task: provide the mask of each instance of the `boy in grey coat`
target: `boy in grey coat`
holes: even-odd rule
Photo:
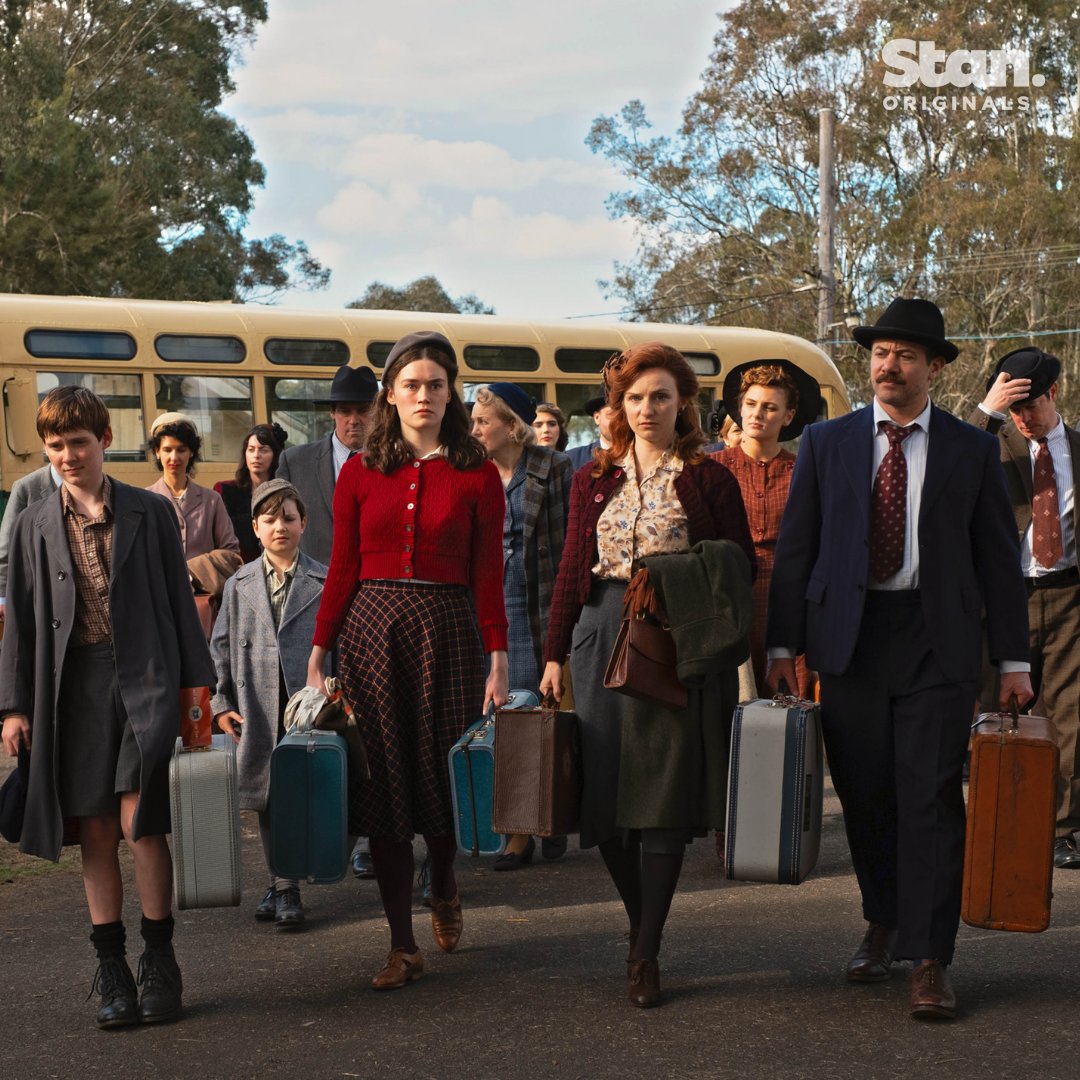
[[[262,558],[246,564],[226,582],[210,645],[217,676],[217,690],[211,702],[217,724],[236,741],[241,808],[257,811],[266,860],[269,869],[269,813],[270,756],[283,733],[283,715],[288,698],[306,685],[308,659],[327,568],[298,549],[307,521],[306,507],[296,487],[280,477],[261,484],[252,494],[252,524],[263,549]],[[297,881],[272,876],[269,888],[255,911],[256,920],[273,921],[279,929],[301,929],[304,917]]]

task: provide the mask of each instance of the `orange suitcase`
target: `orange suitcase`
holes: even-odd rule
[[[1054,729],[1047,718],[1017,714],[982,713],[973,727],[961,917],[968,925],[997,930],[1040,932],[1049,926],[1051,901],[1059,757]]]

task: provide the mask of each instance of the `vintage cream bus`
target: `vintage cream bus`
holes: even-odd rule
[[[538,400],[555,401],[571,419],[571,446],[594,438],[592,420],[579,414],[584,402],[599,391],[599,371],[610,354],[636,342],[661,340],[683,351],[702,378],[702,412],[712,410],[727,370],[748,360],[785,358],[807,369],[821,384],[823,417],[848,412],[849,401],[841,376],[824,351],[798,337],[744,328],[619,322],[525,322],[500,317],[361,310],[316,311],[221,303],[186,303],[0,294],[0,382],[3,392],[0,426],[0,487],[6,495],[14,481],[44,463],[34,417],[40,397],[60,383],[79,383],[97,392],[110,407],[114,439],[107,455],[109,473],[129,483],[147,486],[158,476],[146,450],[149,423],[159,412],[181,410],[195,418],[203,438],[203,460],[196,475],[206,486],[235,473],[243,436],[255,422],[276,421],[288,431],[290,446],[323,436],[331,423],[324,400],[335,369],[342,364],[369,365],[378,377],[390,348],[400,336],[418,329],[438,329],[450,339],[458,352],[462,395],[469,400],[479,386],[492,381],[513,381]]]

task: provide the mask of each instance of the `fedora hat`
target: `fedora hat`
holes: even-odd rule
[[[959,353],[958,347],[945,339],[944,321],[941,311],[935,304],[927,300],[898,298],[892,301],[873,326],[858,326],[853,331],[853,337],[858,344],[869,349],[876,339],[882,338],[912,342],[927,348],[931,357],[940,356],[948,363],[953,361]]]
[[[790,424],[782,428],[779,434],[780,441],[787,441],[798,437],[807,425],[814,422],[819,417],[821,396],[819,383],[815,378],[793,363],[785,359],[763,359],[744,363],[732,368],[726,375],[723,386],[722,395],[726,415],[731,417],[735,425],[740,425],[740,412],[739,401],[741,381],[744,373],[753,368],[765,366],[779,367],[793,379],[798,392],[798,402],[795,414]]]
[[[1003,370],[1012,378],[1025,378],[1031,380],[1030,390],[1025,398],[1012,402],[1013,406],[1023,405],[1036,399],[1047,393],[1058,380],[1061,369],[1061,364],[1058,358],[1035,347],[1028,347],[1012,351],[1001,358],[997,363],[994,370],[987,383],[987,392]]]
[[[322,404],[349,403],[372,403],[378,393],[378,383],[371,369],[364,367],[351,367],[343,364],[334,375],[328,396],[318,399],[317,403]]]

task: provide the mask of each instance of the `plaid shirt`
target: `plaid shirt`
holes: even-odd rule
[[[61,485],[64,524],[73,564],[76,590],[74,623],[70,641],[73,646],[98,644],[112,640],[109,598],[114,531],[112,501],[112,481],[105,475],[103,491],[104,506],[100,515],[90,519],[79,510],[66,487]]]
[[[263,563],[268,597],[274,622],[275,629],[280,628],[281,619],[291,584],[297,568],[299,555],[294,558],[292,565],[285,571],[283,576],[279,577],[277,572],[264,552]]]

